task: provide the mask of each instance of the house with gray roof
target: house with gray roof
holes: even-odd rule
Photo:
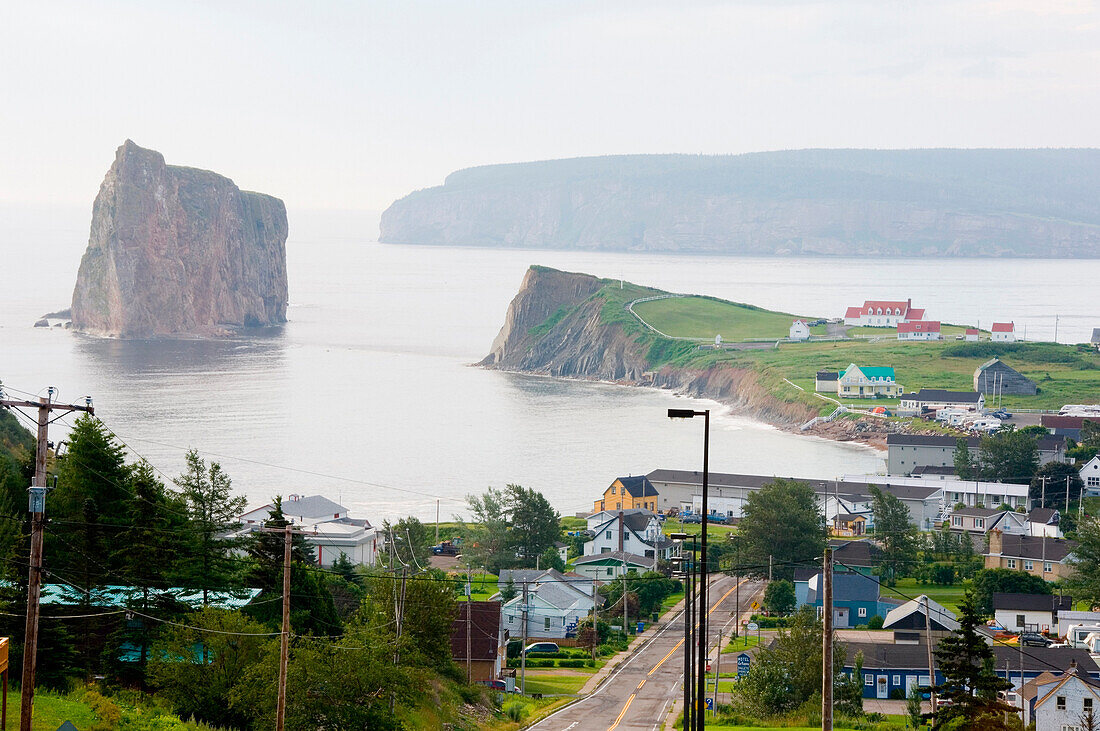
[[[526,602],[527,637],[532,640],[545,639],[550,640],[564,638],[573,635],[580,620],[588,616],[595,605],[594,584],[586,579],[575,579],[555,571],[546,571],[527,584]],[[512,638],[523,635],[524,613],[524,595],[520,581],[520,590],[515,597],[503,604],[501,609],[502,625]]]
[[[633,570],[639,574],[657,570],[657,559],[643,556],[623,551],[610,551],[602,553],[588,555],[577,558],[573,563],[575,572],[583,576],[600,581],[611,581]]]
[[[321,495],[305,496],[291,493],[282,503],[283,514],[291,524],[301,529],[304,539],[315,550],[315,557],[320,566],[331,566],[342,554],[355,565],[373,566],[377,562],[378,552],[384,547],[384,537],[365,519],[349,517],[347,508]],[[262,527],[274,506],[270,503],[251,510],[239,516],[240,529],[232,534],[236,537],[242,537]]]
[[[1038,392],[1036,382],[1026,377],[997,358],[994,358],[977,367],[973,376],[973,390],[978,393],[993,395],[1034,395]]]
[[[592,533],[592,539],[584,543],[584,555],[587,556],[615,551],[632,553],[648,558],[666,560],[671,556],[674,543],[664,535],[661,529],[661,524],[655,513],[648,510],[635,509],[631,510],[614,511],[608,510],[590,515],[587,519],[588,530]]]

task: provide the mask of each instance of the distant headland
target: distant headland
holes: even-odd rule
[[[713,156],[671,155],[610,156],[484,166],[454,172],[439,186],[416,191],[393,203],[381,217],[380,240],[388,243],[542,249],[749,255],[922,256],[1100,258],[1100,152],[1091,149],[936,149],[902,150],[816,149]]]
[[[72,327],[96,335],[124,338],[222,335],[236,328],[271,325],[286,322],[287,288],[285,246],[288,230],[286,210],[283,201],[268,195],[240,190],[230,179],[209,171],[166,165],[162,154],[127,141],[120,147],[95,199],[88,246],[80,265],[71,306]]]

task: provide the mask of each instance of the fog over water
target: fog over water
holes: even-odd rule
[[[122,342],[30,327],[39,315],[67,304],[85,236],[75,224],[29,225],[24,218],[0,219],[7,285],[0,292],[0,376],[6,388],[33,392],[54,384],[65,402],[91,394],[104,421],[168,477],[179,473],[187,446],[220,461],[253,505],[277,493],[323,493],[373,521],[410,513],[434,520],[437,497],[443,518],[462,511],[465,494],[515,482],[544,491],[563,514],[583,510],[615,476],[666,468],[699,469],[702,422],[671,422],[663,415],[670,404],[708,406],[661,391],[494,372],[468,366],[486,354],[527,266],[533,263],[635,281],[671,290],[704,293],[806,315],[835,316],[866,298],[907,298],[945,322],[1013,320],[1032,337],[1050,337],[1059,314],[1059,341],[1083,341],[1100,320],[1094,283],[1100,280],[1100,261],[922,260],[763,259],[412,247],[373,244],[374,229],[340,229],[311,219],[309,229],[293,226],[287,248],[291,303],[285,327],[225,340]],[[723,412],[713,425],[711,468],[722,471],[821,477],[882,469],[882,454],[864,447],[790,434]],[[34,281],[43,250],[59,251],[45,280]]]

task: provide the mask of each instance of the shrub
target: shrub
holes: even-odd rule
[[[590,662],[583,659],[563,659],[558,661],[557,662],[557,667],[564,668],[578,668],[585,667],[586,663]]]
[[[523,723],[528,714],[528,709],[526,705],[518,702],[512,702],[503,707],[504,714],[510,721]]]
[[[879,615],[875,615],[869,620],[868,625],[868,629],[874,630],[878,630],[882,629],[884,622],[884,618]]]
[[[888,695],[890,700],[905,700],[905,693],[903,688],[894,688],[890,690]]]

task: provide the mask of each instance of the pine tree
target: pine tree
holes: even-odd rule
[[[207,603],[210,589],[222,589],[232,585],[236,565],[228,554],[234,544],[221,536],[239,523],[239,517],[246,504],[245,497],[232,495],[231,480],[216,461],[209,464],[209,468],[194,449],[186,455],[186,471],[174,480],[180,490],[194,529],[194,537],[189,553],[189,562],[178,562],[182,569],[181,576],[187,585],[202,590],[204,607]]]
[[[996,676],[993,671],[993,653],[988,643],[975,629],[982,624],[982,614],[973,595],[969,590],[960,603],[959,629],[941,640],[935,652],[939,668],[945,679],[943,684],[935,686],[934,690],[939,699],[951,702],[934,715],[934,728],[938,729],[948,727],[965,731],[983,731],[989,729],[1006,729],[1005,712],[1015,713],[1016,709],[997,700],[997,692],[1011,688],[1011,683]]]

